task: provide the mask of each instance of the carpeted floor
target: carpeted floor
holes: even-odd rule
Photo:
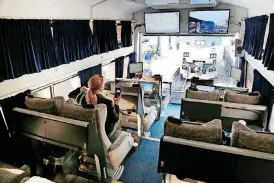
[[[124,183],[161,183],[162,179],[161,174],[157,173],[158,164],[159,148],[159,142],[151,140],[143,139],[141,144],[137,151],[133,152],[124,160],[123,164],[125,168],[124,172],[120,180]],[[164,123],[167,116],[171,115],[179,118],[180,112],[180,105],[170,104],[165,110],[160,120],[155,122],[152,126],[150,130],[151,133],[150,137],[160,139],[163,133]]]
[[[167,108],[166,108],[162,114],[162,116],[173,116],[179,118],[180,116],[181,105],[177,104],[169,104]]]
[[[174,104],[170,104],[164,111],[159,121],[155,121],[153,125],[151,126],[150,133],[151,131],[150,137],[160,139],[163,134],[164,127],[164,123],[167,117],[169,116],[173,116],[179,118],[180,116],[180,105]]]
[[[159,150],[159,142],[143,139],[141,144],[138,150],[129,155],[124,161],[123,164],[125,168],[124,172],[120,180],[124,183],[161,183],[162,177],[160,176],[162,175],[157,173],[158,162]]]

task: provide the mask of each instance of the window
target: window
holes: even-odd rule
[[[120,23],[117,23],[117,37],[119,48],[123,47],[122,46],[121,37],[121,33],[122,27]]]
[[[124,67],[123,74],[123,78],[127,78],[128,72],[129,61],[130,61],[129,57],[126,57],[124,60]]]
[[[104,77],[105,81],[115,81],[115,62],[111,62],[111,63],[104,65],[103,64],[102,71],[102,76]]]

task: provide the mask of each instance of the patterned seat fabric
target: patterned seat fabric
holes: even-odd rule
[[[194,99],[203,100],[215,101],[219,101],[220,97],[220,94],[216,92],[207,92],[197,91],[189,90],[189,88],[186,92],[186,98]]]
[[[232,128],[232,146],[238,148],[246,149],[251,150],[268,153],[274,154],[274,134],[268,133],[257,133],[251,129],[244,125],[238,122],[234,122]]]
[[[56,105],[56,103],[61,103],[65,101],[64,97],[56,97],[51,99],[47,99],[35,98],[26,97],[25,100],[25,104],[27,109],[39,112],[50,114],[57,114]]]
[[[214,144],[222,144],[222,127],[221,120],[214,120],[210,122],[203,124],[196,124],[184,123],[184,122],[180,124],[173,123],[167,120],[165,123],[164,130],[164,135],[173,137],[178,138],[197,141]]]
[[[244,94],[239,94],[232,92],[228,92],[226,93],[225,94],[224,101],[226,102],[235,103],[246,104],[255,105],[259,105],[260,103],[260,97],[261,97],[260,93],[256,92],[255,95],[256,96],[252,96]]]
[[[26,170],[30,168],[29,167],[25,170],[26,165],[21,168],[20,169],[11,165],[4,163],[0,161],[0,182],[3,183],[18,183],[25,178],[29,177],[30,175],[30,170]]]

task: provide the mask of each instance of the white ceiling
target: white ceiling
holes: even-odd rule
[[[97,9],[108,9],[112,9],[112,11],[122,11],[126,13],[133,13],[144,9],[147,8],[144,3],[144,0],[50,0],[53,1],[58,1],[59,4],[72,4],[78,6],[84,6],[93,7]],[[221,2],[238,6],[246,8],[251,12],[251,15],[257,15],[261,14],[274,12],[274,0],[220,0]]]
[[[221,0],[221,2],[234,5],[237,6],[243,7],[249,9],[250,9],[266,5],[270,5],[271,3],[273,6],[273,0]]]
[[[133,13],[142,10],[146,8],[145,4],[139,4],[132,2],[130,1],[132,0],[106,0],[101,3],[95,6],[94,8],[103,9],[103,8],[110,9],[114,9],[116,11],[121,11],[121,10],[128,13]],[[96,1],[98,0],[94,0]]]

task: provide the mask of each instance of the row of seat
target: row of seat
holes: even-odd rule
[[[222,133],[222,125],[221,120],[214,120],[210,122],[202,124],[201,123],[185,122],[178,119],[168,118],[165,124],[164,131],[164,135],[161,139],[158,172],[160,173],[176,175],[179,179],[189,178],[206,182],[230,182],[255,183],[259,182],[270,183],[274,180],[273,174],[274,162],[274,135],[267,133],[259,133],[251,129],[239,122],[234,122],[233,124],[231,136],[228,136]],[[226,143],[223,141],[231,139],[231,143]],[[227,146],[223,144],[229,144]]]
[[[151,126],[157,118],[158,112],[155,106],[145,106],[144,99],[144,91],[143,87],[135,87],[119,86],[119,89],[120,87],[122,92],[121,94],[122,96],[119,105],[119,107],[121,111],[121,123],[122,127],[133,129],[138,131],[138,135],[141,137],[144,133],[142,132],[148,132]],[[105,97],[111,100],[113,99],[114,95],[114,91],[110,90],[111,91],[105,91]]]
[[[246,92],[232,91],[224,92],[220,91],[206,92],[188,89],[185,98],[182,99],[180,120],[170,116],[166,121],[164,128],[164,135],[161,139],[158,172],[165,175],[170,174],[176,175],[178,179],[182,180],[185,178],[189,178],[206,182],[236,182],[247,183],[264,182],[268,183],[273,182],[274,179],[272,171],[274,167],[274,135],[265,132],[267,123],[267,106],[260,106],[260,93],[249,94]],[[164,177],[164,182],[170,178],[171,177]]]
[[[65,101],[63,97],[58,97],[50,99],[45,99],[26,97],[25,105],[27,109],[15,108],[14,109],[18,116],[18,120],[15,127],[17,133],[46,143],[51,144],[79,152],[82,157],[86,157],[84,161],[95,164],[100,171],[98,178],[100,183],[104,178],[109,177],[112,179],[119,179],[123,171],[121,163],[133,146],[134,140],[130,133],[122,131],[117,127],[111,135],[105,133],[105,125],[107,114],[107,107],[103,104],[99,104],[95,106],[95,108],[88,109],[75,104],[72,100]],[[94,160],[89,161],[90,157]],[[99,163],[95,163],[97,159]]]
[[[229,91],[225,93],[222,101],[224,102],[237,103],[242,104],[259,105],[261,101],[260,100],[261,96],[260,93],[256,92],[252,94],[244,93],[239,93],[236,91]],[[198,91],[194,91],[190,89],[189,88],[186,92],[186,98],[196,99],[201,100],[220,101],[221,95],[219,91],[208,92]]]
[[[180,118],[186,120],[188,119],[192,121],[204,121],[206,122],[215,119],[222,119],[224,129],[230,131],[232,126],[232,124],[235,120],[239,120],[243,119],[246,120],[248,125],[252,125],[258,129],[262,129],[266,130],[267,126],[267,118],[268,112],[266,106],[259,105],[260,103],[260,94],[258,93],[250,94],[246,93],[246,94],[229,91],[224,94],[224,101],[220,101],[219,98],[220,94],[217,92],[211,92],[193,91],[188,89],[186,93],[186,98],[182,99],[181,114]],[[199,113],[196,112],[199,111]]]

